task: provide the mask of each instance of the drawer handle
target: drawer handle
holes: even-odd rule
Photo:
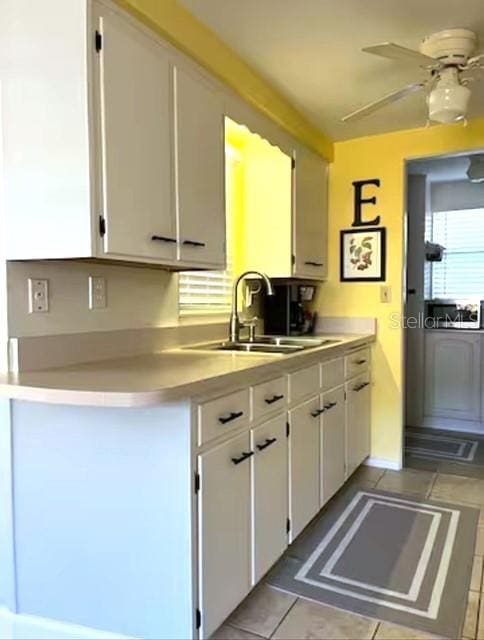
[[[233,458],[231,459],[234,465],[237,465],[254,455],[254,454],[253,450],[249,452],[243,452],[241,456],[237,458]]]
[[[325,408],[323,408],[311,412],[311,416],[315,418],[319,417],[323,412],[324,414]]]
[[[163,236],[156,235],[152,235],[151,240],[153,241],[157,241],[169,243],[177,243],[177,240],[174,238]]]
[[[270,405],[280,400],[284,399],[284,395],[275,395],[271,398],[266,398],[265,401],[266,404]]]
[[[187,246],[198,247],[204,247],[207,245],[203,242],[201,242],[189,240],[184,240],[183,243],[183,245]]]
[[[278,440],[275,437],[270,439],[268,438],[267,438],[264,444],[258,444],[257,447],[260,450],[258,451],[262,451],[267,448],[273,444]]]
[[[327,410],[329,410],[333,408],[337,405],[337,402],[330,402],[325,405],[324,404],[324,409]]]
[[[369,382],[365,382],[355,387],[354,388],[353,390],[357,392],[361,391],[361,390],[369,385]]]
[[[317,267],[322,267],[324,263],[313,261],[305,261],[305,265]]]
[[[368,361],[365,359],[360,359],[356,361],[356,364],[359,365],[365,364]]]
[[[240,412],[231,412],[229,416],[225,417],[219,417],[218,419],[221,424],[226,424],[243,416],[245,412],[241,411],[238,411]]]

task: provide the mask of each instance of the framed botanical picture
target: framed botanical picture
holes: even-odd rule
[[[342,230],[340,238],[340,281],[361,281],[366,282],[375,281],[384,281],[386,276],[386,229],[382,227]]]

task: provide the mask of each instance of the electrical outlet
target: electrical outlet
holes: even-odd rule
[[[29,302],[29,313],[44,313],[49,311],[49,300],[48,279],[42,279],[28,278]]]
[[[391,287],[386,285],[382,285],[380,288],[380,301],[383,303],[390,303],[392,299],[392,292]]]
[[[101,277],[89,276],[89,309],[93,310],[106,308],[107,304],[107,283],[105,278]]]

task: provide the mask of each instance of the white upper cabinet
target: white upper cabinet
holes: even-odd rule
[[[224,179],[225,169],[224,146],[224,120],[220,98],[202,78],[177,67],[174,71],[175,103],[175,136],[177,201],[180,236],[180,261],[195,265],[225,268],[225,200]]]
[[[327,229],[328,207],[327,165],[316,153],[304,148],[299,148],[296,154],[294,181],[294,243],[293,276],[312,279],[325,279],[327,275]]]
[[[20,0],[7,11],[0,2],[0,41],[4,50],[1,80],[4,93],[1,125],[4,132],[3,174],[5,185],[5,215],[9,238],[7,259],[92,258],[154,264],[173,268],[223,268],[225,264],[225,230],[223,113],[219,86],[179,52],[113,4],[78,0],[46,0],[46,4]]]
[[[161,46],[153,39],[113,12],[108,12],[100,17],[98,29],[102,37],[102,48],[99,54],[97,64],[99,82],[95,102],[100,112],[99,125],[101,157],[101,215],[105,217],[106,229],[103,245],[104,252],[119,258],[146,258],[157,261],[175,261],[177,245],[172,176],[171,99],[170,64]]]

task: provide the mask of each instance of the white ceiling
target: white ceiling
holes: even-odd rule
[[[361,52],[362,46],[390,41],[416,49],[424,36],[449,27],[467,27],[477,32],[484,50],[484,0],[178,0],[190,11],[213,30],[258,72],[265,77],[312,121],[335,140],[339,140],[426,125],[426,113],[424,95],[414,95],[356,123],[344,124],[339,121],[342,116],[389,92],[421,78],[423,72],[416,68]],[[474,85],[469,117],[484,115],[484,81]]]

